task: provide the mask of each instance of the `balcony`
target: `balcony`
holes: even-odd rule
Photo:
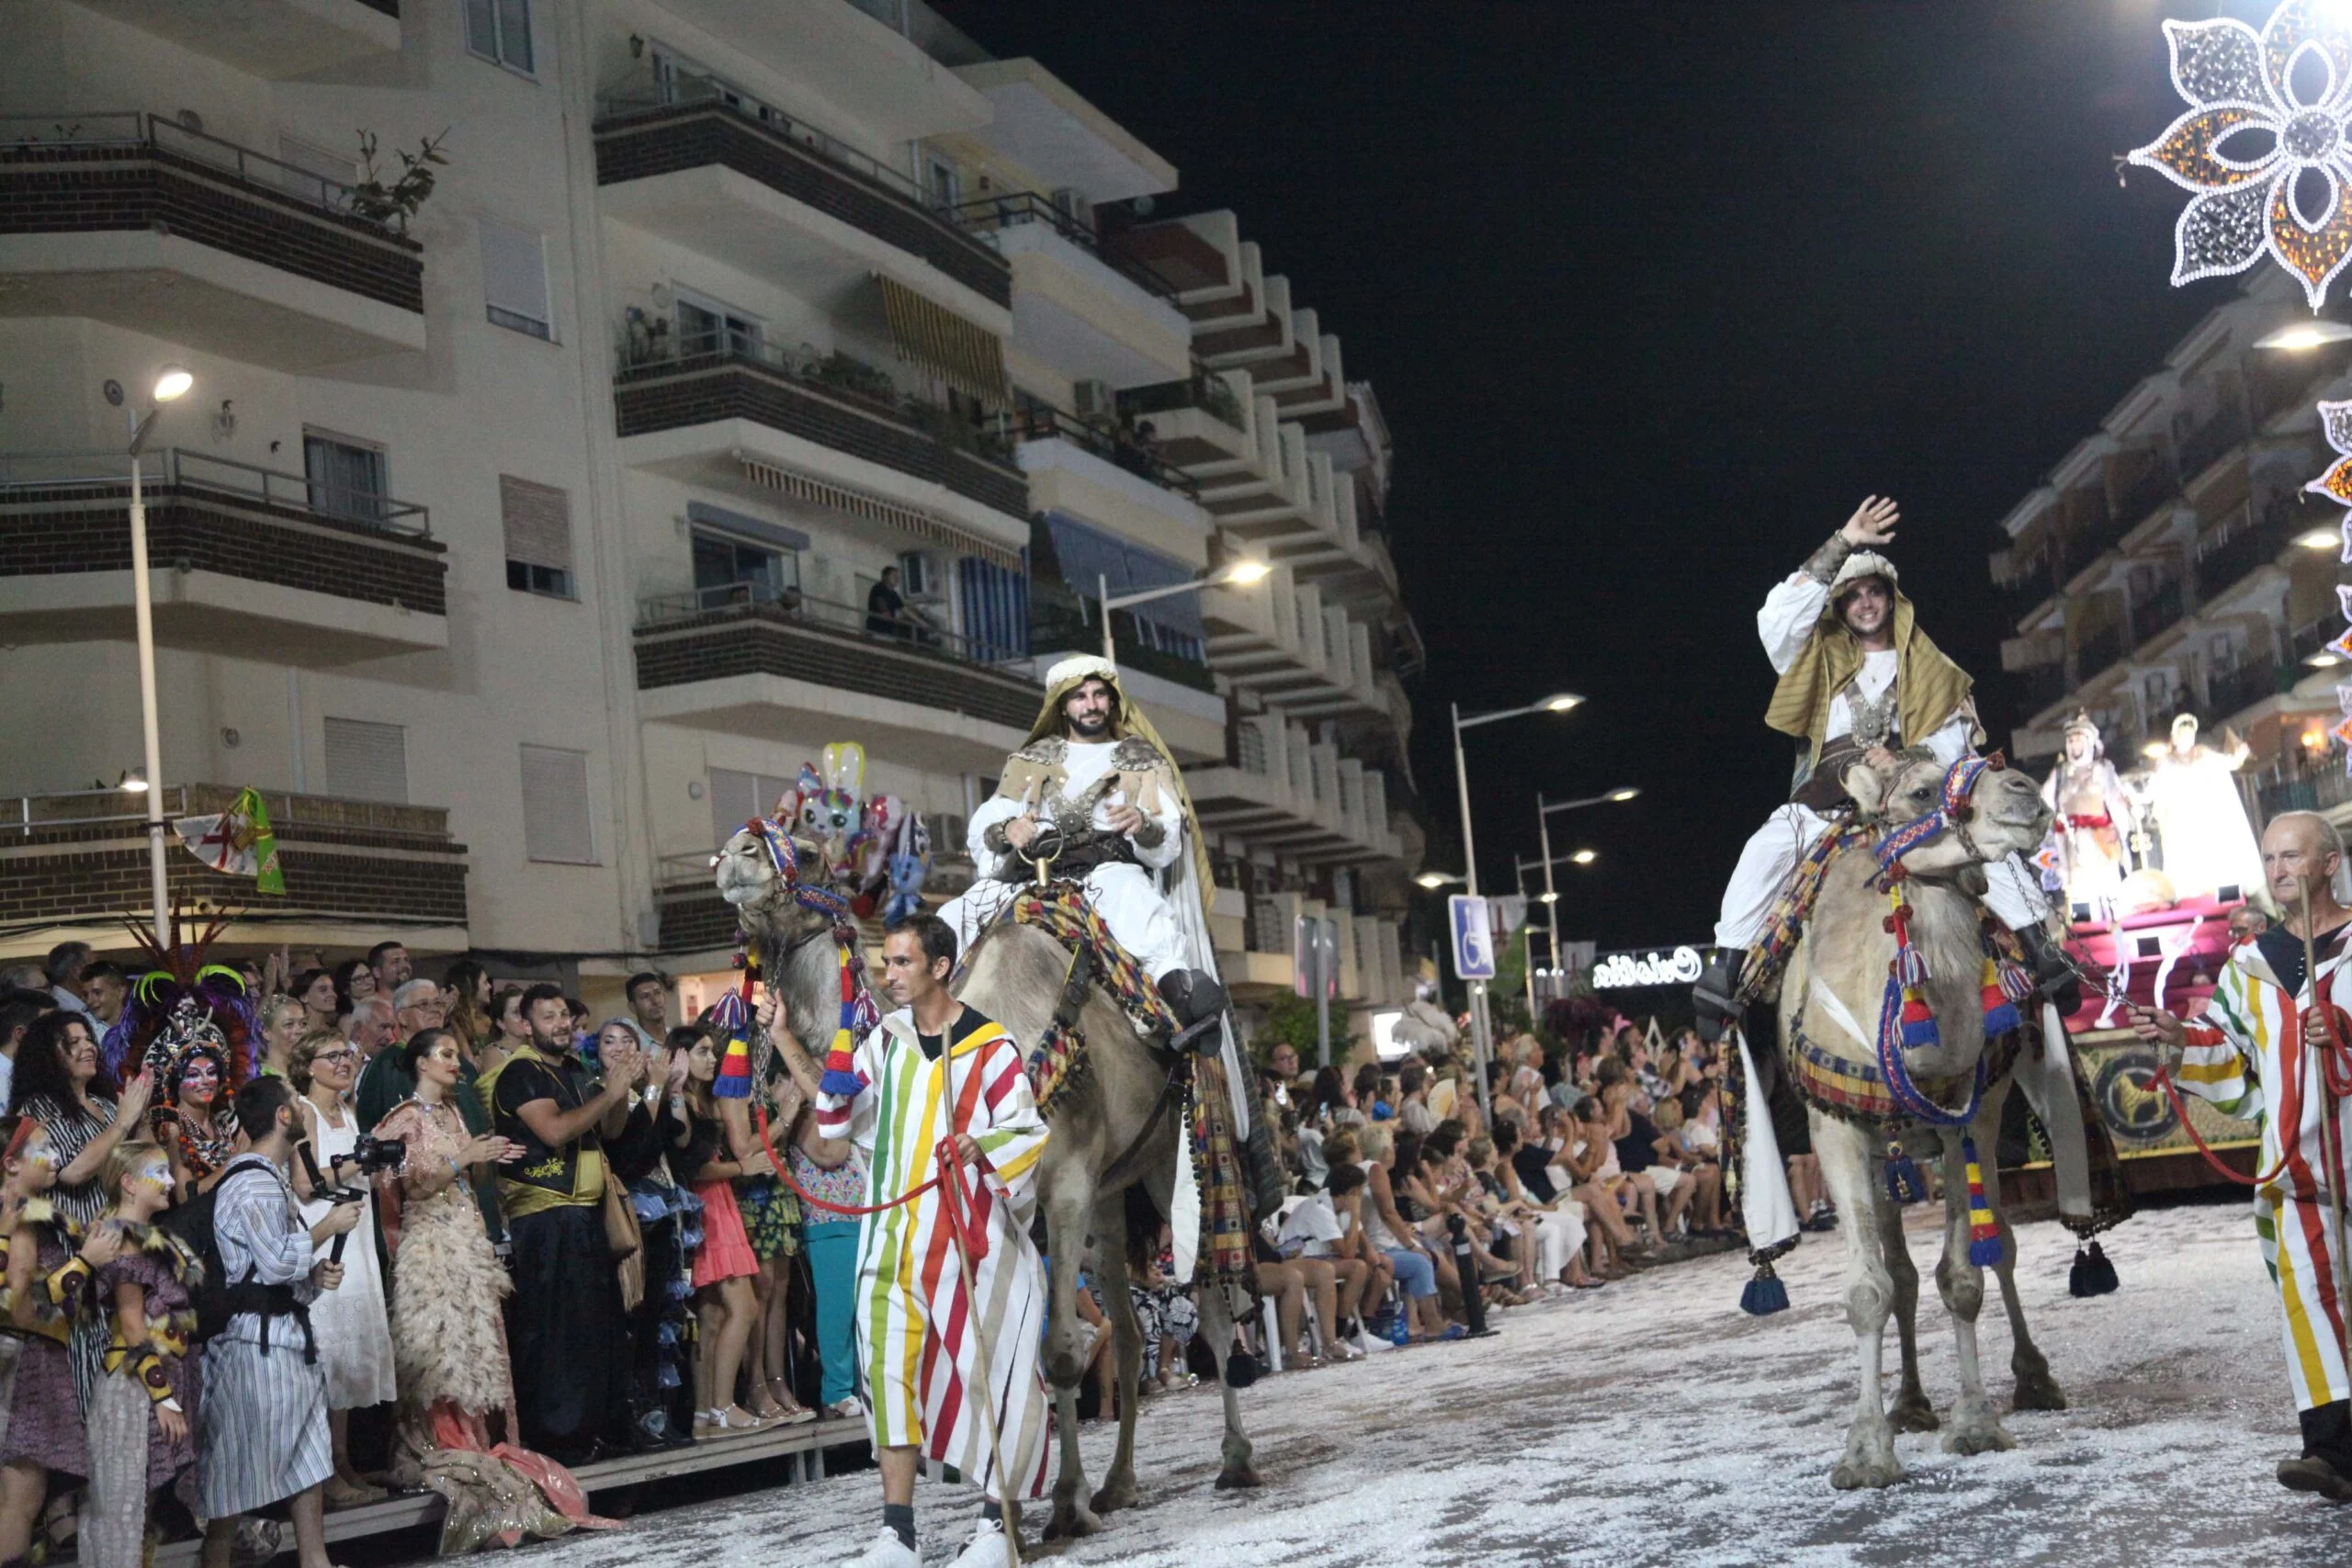
[[[2211,601],[2261,568],[2271,564],[2290,544],[2299,528],[2300,511],[2290,501],[2283,507],[2274,503],[2256,522],[2250,509],[2240,511],[2236,526],[2201,547],[2194,564],[2201,600]]]
[[[600,199],[606,213],[751,274],[781,282],[797,296],[828,309],[839,307],[877,270],[1001,336],[1012,330],[1012,265],[993,248],[930,206],[911,179],[818,129],[764,107],[757,114],[714,98],[673,99],[716,88],[679,76],[666,85],[640,80],[600,100],[594,140]]]
[[[2352,802],[2352,778],[2340,769],[2327,768],[2307,776],[2278,781],[2261,786],[2256,795],[2264,823],[2282,813],[2296,810],[2327,812]]]
[[[446,809],[264,790],[287,889],[284,897],[258,894],[253,881],[215,872],[175,842],[167,844],[167,876],[175,898],[236,913],[222,940],[360,947],[391,934],[427,950],[461,951],[468,946],[467,847],[451,840]],[[40,926],[42,944],[79,934],[103,947],[121,944],[120,919],[151,914],[148,839],[143,803],[117,790],[0,799],[0,920],[17,928]],[[240,793],[234,785],[194,784],[166,786],[165,818],[224,811]]]
[[[398,500],[314,486],[303,478],[177,449],[163,449],[141,458],[156,636],[165,645],[249,655],[258,644],[284,660],[322,667],[448,645],[446,547],[432,536],[426,509]],[[129,459],[120,454],[0,456],[0,641],[49,642],[129,639],[133,634]]]
[[[2178,472],[2184,484],[2192,482],[2248,437],[2245,422],[2235,411],[2225,411],[2195,430],[2179,443],[2177,457]]]
[[[402,44],[399,0],[79,0],[83,6],[255,76],[275,80],[311,77],[398,54]]]
[[[0,314],[17,317],[85,317],[247,363],[294,372],[425,347],[421,245],[357,212],[369,209],[360,192],[158,116],[129,113],[0,117]]]
[[[1339,755],[1335,745],[1311,743],[1303,729],[1274,714],[1241,720],[1235,760],[1225,766],[1186,769],[1187,784],[1204,828],[1307,863],[1354,863],[1398,858],[1402,847],[1389,825],[1383,776]]]
[[[2118,661],[2122,656],[2124,644],[2123,628],[2119,625],[2111,625],[2084,637],[2078,646],[2077,681],[2086,683],[2095,676]]]
[[[2159,451],[2146,454],[2149,460],[2137,476],[2118,491],[2108,526],[2117,538],[2142,522],[2159,506],[2178,494],[2173,473]]]
[[[2163,582],[2148,598],[2133,605],[2130,613],[2134,645],[2147,642],[2179,621],[2183,615],[2184,603],[2181,584],[2175,580]]]
[[[1289,568],[1278,568],[1271,577],[1255,586],[1204,589],[1202,602],[1211,664],[1237,688],[1252,690],[1293,717],[1390,718],[1390,705],[1373,662],[1370,630],[1311,585],[1301,586]]]
[[[2067,693],[2069,686],[2063,665],[2050,664],[2032,668],[2024,671],[2020,680],[2021,699],[2024,711],[2029,715],[2038,713],[2061,700]]]
[[[1242,461],[1250,452],[1250,410],[1233,384],[1238,382],[1245,395],[1249,388],[1246,377],[1213,374],[1196,367],[1187,378],[1120,391],[1116,404],[1120,421],[1137,429],[1148,424],[1163,459],[1184,466]]]
[[[975,646],[951,632],[923,628],[869,632],[865,609],[740,584],[646,598],[640,604],[634,639],[639,711],[645,718],[781,741],[800,739],[827,725],[889,741],[893,756],[953,772],[998,768],[1035,719],[1041,695],[1020,650]]]
[[[2224,671],[2210,671],[2207,680],[2207,711],[2217,720],[2227,719],[2290,688],[2300,670],[2294,667],[2280,667],[2266,662],[2255,662]]]
[[[1153,384],[1184,374],[1191,362],[1191,324],[1174,302],[1176,289],[1147,263],[1102,245],[1093,229],[1038,195],[1024,191],[984,197],[952,208],[946,215],[968,233],[983,238],[1012,265],[1013,333],[1018,341],[1071,379],[1099,379],[1116,389]]]
[[[2013,626],[2049,601],[2055,590],[2047,556],[2038,556],[2018,575],[1996,579],[1995,587],[2001,599],[2003,619]]]
[[[841,482],[886,507],[898,507],[919,530],[918,513],[936,513],[975,531],[1009,555],[1027,546],[1029,504],[1026,484],[1018,468],[1004,459],[1004,443],[938,405],[898,394],[884,375],[842,355],[819,357],[741,345],[678,357],[639,357],[626,351],[615,384],[616,417],[624,462],[691,480],[741,489],[745,469],[762,462]],[[853,496],[852,510],[869,510]]]

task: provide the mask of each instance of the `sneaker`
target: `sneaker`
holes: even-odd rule
[[[827,1418],[839,1419],[864,1419],[867,1413],[865,1404],[858,1396],[853,1394],[825,1407],[824,1414]]]
[[[857,1558],[842,1564],[841,1568],[921,1568],[921,1559],[916,1552],[902,1542],[895,1530],[886,1525],[880,1528],[865,1552]]]
[[[1011,1568],[1012,1556],[1001,1522],[985,1517],[978,1521],[970,1542],[953,1561],[950,1568]]]
[[[2281,1484],[2292,1490],[2315,1494],[2334,1503],[2352,1502],[2352,1481],[2340,1472],[2325,1458],[2307,1453],[2297,1458],[2280,1461],[2277,1468],[2277,1478]]]

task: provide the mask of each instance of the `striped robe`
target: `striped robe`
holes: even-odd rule
[[[198,1455],[199,1514],[219,1520],[255,1510],[322,1483],[334,1471],[324,1370],[306,1355],[304,1332],[295,1318],[242,1313],[205,1345]],[[291,1287],[297,1301],[315,1302],[312,1244],[290,1187],[279,1168],[251,1157],[232,1166],[215,1191],[215,1237],[225,1280]]]
[[[1048,1405],[1038,1365],[1048,1303],[1041,1264],[1030,1236],[1036,1171],[1046,1134],[1016,1043],[999,1026],[967,1009],[940,1063],[925,1059],[910,1010],[888,1014],[855,1052],[854,1071],[862,1086],[855,1097],[820,1094],[815,1106],[821,1134],[852,1140],[867,1157],[867,1204],[886,1203],[933,1178],[936,1145],[956,1131],[970,1134],[982,1150],[984,1173],[967,1170],[968,1203],[985,1250],[969,1260],[986,1332],[994,1416],[1002,1438],[1003,1471],[1017,1495],[1039,1497],[1045,1487]],[[986,1418],[970,1389],[977,1368],[975,1334],[938,1189],[864,1218],[859,1234],[856,1325],[876,1446],[917,1446],[1001,1499]]]
[[[2255,1191],[2255,1224],[2267,1265],[2281,1295],[2286,1360],[2300,1410],[2351,1398],[2338,1278],[2345,1260],[2337,1255],[2321,1138],[2324,1097],[2318,1062],[2303,1049],[2300,1014],[2314,999],[2311,981],[2291,999],[2254,941],[2237,943],[2201,1013],[2188,1023],[2178,1086],[2229,1114],[2260,1122],[2259,1172],[2268,1173],[2282,1158],[2282,1130],[2277,1122],[2291,1080],[2300,1084],[2292,1154],[2278,1179]],[[2346,998],[2333,979],[2348,957],[2341,938],[2333,953],[2319,953],[2319,980],[2339,1007]],[[2338,1148],[2352,1141],[2352,1102],[2336,1106]]]

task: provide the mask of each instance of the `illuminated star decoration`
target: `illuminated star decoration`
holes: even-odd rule
[[[2326,497],[2344,506],[2352,507],[2352,400],[2317,402],[2323,433],[2337,457],[2328,468],[2304,487],[2304,491]],[[2336,686],[2341,719],[2329,732],[2347,748],[2347,773],[2352,773],[2352,682]],[[2352,626],[2326,646],[2340,658],[2352,661]],[[2352,511],[2340,523],[2344,542],[2341,559],[2352,563]],[[2352,622],[2352,585],[2338,584],[2339,613]]]
[[[2191,107],[2154,141],[2132,152],[2131,162],[2157,170],[2194,193],[2176,225],[2175,286],[2249,269],[2266,251],[2302,283],[2313,311],[2320,310],[2327,287],[2352,256],[2352,141],[2347,141],[2347,118],[2352,118],[2352,13],[2338,0],[2285,0],[2259,33],[2233,17],[2201,22],[2165,21],[2174,85]],[[2292,81],[2300,63],[2313,57],[2324,69],[2324,84],[2313,102],[2301,102]],[[2327,192],[2322,209],[2307,213],[2298,190],[2309,174],[2317,174]]]

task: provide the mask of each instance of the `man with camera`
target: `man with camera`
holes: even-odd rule
[[[312,1351],[307,1307],[343,1279],[341,1264],[312,1261],[316,1244],[353,1230],[360,1211],[340,1202],[305,1228],[288,1171],[300,1130],[294,1092],[284,1078],[264,1075],[243,1086],[234,1099],[235,1114],[251,1149],[227,1166],[213,1196],[213,1225],[229,1311],[225,1325],[205,1344],[198,1455],[199,1509],[207,1520],[203,1568],[228,1568],[240,1517],[289,1498],[300,1568],[330,1568],[323,1529],[323,1484],[334,1469],[325,1376]]]

